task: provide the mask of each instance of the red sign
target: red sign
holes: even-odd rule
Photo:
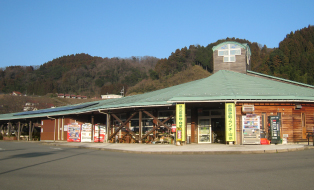
[[[171,132],[176,132],[176,124],[172,124]]]
[[[94,142],[104,142],[104,141],[106,134],[106,127],[107,126],[103,125],[96,124],[94,130]]]
[[[77,123],[71,123],[73,124],[68,124],[67,139],[68,142],[81,142],[81,125],[80,125]]]

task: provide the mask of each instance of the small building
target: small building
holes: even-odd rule
[[[71,98],[71,95],[69,94],[65,94],[65,98]]]
[[[61,93],[59,94],[58,95],[59,98],[64,98],[65,96],[65,95]]]
[[[34,103],[27,102],[26,104],[25,102],[25,105],[23,109],[23,111],[32,111],[36,108]]]
[[[14,91],[13,90],[12,95],[17,96],[22,96],[22,93],[18,91]]]
[[[76,99],[76,95],[71,95],[72,100],[73,99]]]
[[[81,95],[77,95],[76,98],[78,99],[82,99]]]
[[[87,99],[87,96],[81,96],[82,99]]]
[[[109,94],[105,95],[101,95],[101,98],[104,99],[110,99],[121,98],[124,96],[113,94]]]

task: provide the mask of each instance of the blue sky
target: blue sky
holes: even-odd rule
[[[61,56],[79,53],[86,53],[93,56],[106,57],[116,57],[127,58],[133,56],[153,56],[159,58],[166,58],[177,49],[197,44],[205,46],[218,40],[231,37],[246,39],[252,42],[256,42],[271,48],[278,47],[279,42],[283,40],[287,34],[314,24],[314,1],[304,0],[293,1],[289,0],[238,1],[223,0],[111,0],[6,0],[0,0],[0,67],[19,65],[41,65]]]

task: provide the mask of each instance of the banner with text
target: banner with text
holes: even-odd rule
[[[186,139],[186,134],[185,113],[185,104],[176,104],[176,140],[179,141],[185,141]]]
[[[226,103],[225,106],[225,125],[226,137],[226,141],[235,141],[235,104],[233,103]]]

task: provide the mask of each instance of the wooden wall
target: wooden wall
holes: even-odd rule
[[[236,62],[223,62],[223,56],[218,56],[218,50],[214,51],[213,54],[214,59],[213,57],[214,62],[213,63],[213,67],[214,73],[215,73],[220,70],[229,70],[241,73],[246,73],[247,68],[246,59],[246,49],[241,48],[241,55],[236,55]]]
[[[288,143],[306,142],[306,131],[314,131],[314,103],[303,104],[301,109],[297,110],[294,103],[246,103],[244,105],[254,105],[255,110],[254,110],[253,114],[256,114],[261,117],[261,127],[262,125],[262,115],[264,114],[266,117],[266,121],[264,125],[266,132],[268,132],[268,116],[276,116],[279,112],[281,115],[281,124],[280,137],[282,138],[284,134],[288,134]],[[242,106],[244,103],[237,103],[236,108],[236,115],[237,115],[236,119],[237,129],[236,128],[237,134],[237,140],[236,144],[242,144],[242,126],[241,122],[242,116],[246,114],[242,112]]]
[[[56,127],[55,125],[55,121],[54,119],[50,119],[46,118],[48,119],[43,119],[42,122],[41,129],[42,127],[41,136],[41,140],[53,140],[55,139],[57,142],[57,140],[66,141],[67,139],[67,131],[62,131],[62,118],[56,119]],[[64,118],[63,123],[63,125],[66,125],[70,123],[74,123],[76,121],[70,118]],[[55,134],[55,138],[54,138],[54,134]],[[62,135],[63,133],[63,137],[62,139]],[[58,132],[59,129],[59,133]],[[59,138],[58,135],[59,134]]]

